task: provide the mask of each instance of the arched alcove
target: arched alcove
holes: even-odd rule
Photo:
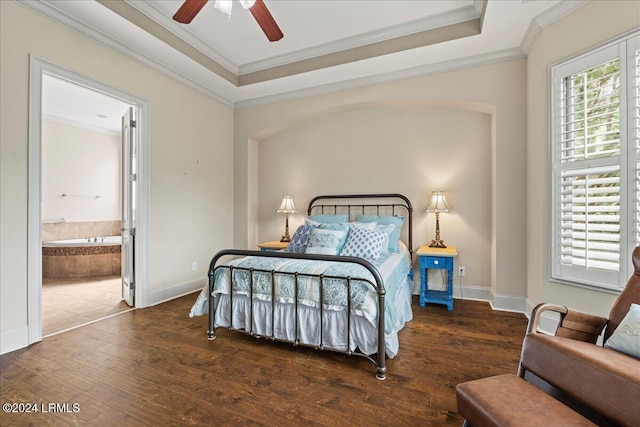
[[[480,103],[440,100],[411,100],[400,101],[379,101],[342,105],[284,119],[252,134],[248,142],[248,195],[250,248],[260,241],[275,240],[282,234],[283,217],[275,213],[283,193],[293,194],[299,212],[290,218],[291,233],[302,223],[308,201],[316,195],[376,192],[399,192],[408,196],[414,204],[414,247],[424,244],[433,238],[435,219],[425,211],[432,190],[444,189],[454,211],[441,217],[442,236],[448,243],[462,248],[458,261],[467,267],[467,282],[484,287],[491,285],[492,197],[492,168],[495,139],[495,106]]]

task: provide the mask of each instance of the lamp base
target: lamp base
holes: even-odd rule
[[[285,230],[284,234],[281,239],[280,242],[290,242],[291,240],[289,232],[289,221],[288,223],[289,216],[288,212],[285,212]]]
[[[429,247],[438,248],[446,248],[448,247],[444,244],[443,240],[432,240],[430,244],[429,243]]]

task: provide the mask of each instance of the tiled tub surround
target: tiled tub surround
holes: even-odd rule
[[[115,236],[120,234],[121,220],[115,221],[74,222],[42,223],[42,241],[74,239],[86,238],[100,236]]]
[[[99,222],[86,222],[64,223],[42,224],[43,245],[42,250],[42,260],[43,278],[74,278],[104,276],[115,274],[119,276],[121,269],[121,244],[110,242],[96,242],[88,243],[86,239],[101,236],[116,236],[120,234],[120,221],[103,221]],[[72,239],[77,239],[77,243],[68,242]],[[66,241],[57,243],[50,241],[61,241]]]
[[[109,246],[60,247],[43,247],[42,265],[44,278],[74,278],[91,277],[113,275],[119,275],[121,268],[121,245],[111,245]]]

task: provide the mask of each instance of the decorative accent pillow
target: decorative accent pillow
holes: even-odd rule
[[[339,223],[346,222],[350,221],[347,214],[337,214],[335,215],[323,214],[321,215],[310,215],[306,218],[305,225],[314,225],[313,222],[325,224],[334,223]],[[309,224],[306,224],[308,220]]]
[[[331,223],[329,224],[320,224],[319,228],[324,229],[340,231],[344,231],[344,234],[340,240],[338,248],[338,254],[341,252],[346,242],[349,232],[350,228],[349,223]]]
[[[351,229],[356,228],[369,230],[373,230],[377,227],[377,222],[350,222],[349,224]]]
[[[388,254],[389,250],[388,248],[390,239],[392,233],[396,227],[393,223],[388,225],[376,225],[373,230],[377,231],[381,231],[385,233],[385,241],[382,250],[381,255],[385,255]]]
[[[632,303],[629,311],[610,337],[605,343],[605,347],[624,353],[640,360],[640,305]]]
[[[305,253],[312,254],[336,255],[339,253],[340,245],[342,238],[346,236],[346,231],[322,228],[318,227],[313,230],[310,236]]]
[[[350,256],[359,257],[371,260],[375,260],[381,255],[384,244],[387,239],[386,233],[379,231],[369,230],[357,228],[352,228],[350,231],[344,248],[340,254],[346,256]]]
[[[356,221],[361,222],[376,222],[380,225],[388,225],[392,224],[396,227],[391,233],[389,239],[388,250],[391,252],[399,252],[399,242],[403,224],[404,224],[404,217],[400,216],[389,216],[367,215],[359,215],[356,217]]]
[[[286,249],[286,252],[304,253],[307,247],[308,241],[313,231],[318,226],[308,225],[302,225],[298,227]]]

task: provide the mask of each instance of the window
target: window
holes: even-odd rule
[[[551,147],[552,169],[552,244],[551,253],[552,279],[569,283],[616,290],[621,289],[632,272],[630,258],[633,249],[640,241],[640,35],[634,34],[623,39],[552,67],[551,71],[552,91]]]

